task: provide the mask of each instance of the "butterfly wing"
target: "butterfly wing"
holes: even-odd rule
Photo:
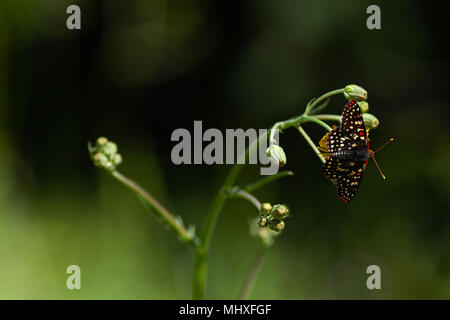
[[[352,169],[348,169],[348,174],[337,176],[337,182],[336,186],[338,195],[341,200],[346,203],[350,201],[355,195],[358,189],[363,176],[364,171],[363,167],[365,162],[361,162],[354,165],[358,166]]]
[[[342,117],[341,126],[342,132],[350,137],[362,147],[368,148],[368,137],[366,129],[364,123],[362,114],[359,106],[356,101],[351,101],[345,106]]]
[[[328,132],[319,142],[319,148],[322,152],[325,157],[329,154],[340,151],[347,150],[351,150],[357,146],[353,140],[336,127],[332,131]]]
[[[354,149],[357,145],[353,140],[342,132],[339,128],[335,127],[332,131],[329,132],[323,137],[319,143],[319,149],[326,160],[323,166],[323,171],[326,176],[331,179],[334,179],[341,175],[347,175],[351,169],[351,165],[350,167],[347,160],[343,160],[333,156],[332,154],[336,152],[342,151],[346,151]]]
[[[349,173],[349,169],[343,166],[343,163],[339,158],[329,156],[326,160],[322,168],[325,175],[330,179],[335,179],[342,175],[345,175]]]

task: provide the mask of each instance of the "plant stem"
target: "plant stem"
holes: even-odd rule
[[[207,273],[207,267],[208,257],[212,234],[214,230],[218,217],[223,207],[227,197],[226,193],[233,185],[244,165],[239,163],[244,163],[250,153],[254,151],[262,140],[267,138],[267,133],[259,136],[240,157],[237,162],[230,171],[224,183],[217,194],[211,205],[206,217],[201,238],[201,245],[196,249],[195,254],[193,285],[193,299],[204,299],[205,293]]]
[[[317,105],[314,109],[310,110],[307,106],[307,111],[305,113],[309,115],[317,114],[318,113],[325,108],[328,104],[330,102],[331,98],[327,98],[326,100],[319,105]]]
[[[341,122],[342,116],[338,115],[325,114],[322,114],[318,115],[314,115],[310,117],[321,120],[330,121],[334,121]]]
[[[309,116],[304,116],[303,121],[304,122],[308,120],[316,123],[320,125],[326,129],[327,131],[331,131],[332,129],[329,125],[319,119],[315,117]]]
[[[257,277],[262,267],[262,266],[267,248],[261,248],[257,253],[252,262],[248,273],[244,282],[244,284],[239,294],[238,299],[242,300],[247,298],[253,287],[255,283]]]
[[[328,92],[312,102],[311,104],[308,104],[307,108],[305,111],[306,114],[308,114],[312,111],[313,111],[316,106],[324,100],[334,95],[342,94],[344,92],[344,88],[340,89],[338,89]]]
[[[296,127],[303,136],[308,143],[315,152],[316,154],[323,163],[325,163],[325,160],[316,146],[304,129],[300,126]]]
[[[277,130],[280,131],[288,128],[291,127],[300,125],[306,122],[314,122],[325,128],[327,131],[331,131],[332,129],[331,127],[321,120],[322,118],[319,119],[318,116],[309,116],[305,114],[302,114],[302,115],[292,118],[288,120],[275,123],[273,127],[271,128],[269,137],[269,141],[271,144],[276,142],[277,141],[273,138]],[[323,119],[326,120],[332,120],[330,119]],[[336,117],[340,117],[338,116],[336,115]],[[333,115],[328,115],[331,116]]]
[[[175,218],[172,214],[151,195],[136,183],[128,178],[117,171],[111,171],[112,176],[128,188],[135,193],[142,202],[146,208],[154,215],[157,220],[162,222],[168,226],[169,230],[173,232],[180,240],[186,243],[195,247],[199,245],[199,240],[188,231],[179,220]]]
[[[289,175],[290,176],[294,175],[295,174],[291,171],[283,171],[274,175],[270,175],[257,181],[254,183],[244,188],[245,191],[249,192],[253,192],[253,191],[258,189],[267,184],[281,178]]]
[[[261,204],[259,200],[254,196],[248,192],[244,190],[236,188],[232,188],[230,192],[228,193],[229,197],[240,198],[247,200],[255,206],[258,211],[261,209]]]

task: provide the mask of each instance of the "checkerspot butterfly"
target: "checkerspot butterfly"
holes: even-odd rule
[[[326,160],[323,166],[323,171],[328,178],[335,180],[338,195],[341,200],[346,203],[350,201],[355,195],[363,176],[369,158],[373,158],[384,180],[385,179],[374,157],[374,153],[393,140],[392,138],[375,152],[369,149],[368,131],[365,127],[362,114],[359,106],[356,101],[351,101],[345,106],[340,127],[333,126],[333,130],[324,135],[320,141],[318,148]]]

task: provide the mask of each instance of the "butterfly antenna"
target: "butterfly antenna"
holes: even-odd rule
[[[395,141],[394,140],[393,138],[390,138],[387,142],[375,151],[372,153],[375,153],[381,150],[382,149],[391,142]]]
[[[381,175],[383,179],[387,179],[386,178],[382,172],[374,156],[374,154],[382,149],[391,142],[395,140],[392,138],[391,138],[379,148],[375,151],[372,151],[370,150],[372,157]]]
[[[383,179],[385,180],[386,178],[382,172],[374,156],[375,151],[374,153],[372,150],[372,158],[374,161]]]

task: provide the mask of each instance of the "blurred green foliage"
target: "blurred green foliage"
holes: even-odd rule
[[[118,142],[124,161],[121,170],[136,180],[186,221],[200,224],[212,197],[228,169],[224,166],[174,166],[170,161],[170,132],[179,127],[192,128],[193,120],[204,120],[204,126],[219,128],[267,128],[275,122],[300,113],[309,99],[352,82],[360,85],[369,91],[370,110],[382,123],[371,135],[375,148],[392,136],[397,141],[376,155],[388,179],[383,182],[370,162],[359,192],[349,206],[338,201],[333,187],[321,173],[321,164],[295,129],[280,136],[288,161],[286,168],[296,173],[256,193],[261,201],[289,203],[293,216],[269,253],[251,297],[255,299],[450,298],[450,198],[450,135],[448,123],[448,76],[450,64],[443,47],[446,40],[446,14],[421,3],[380,1],[383,29],[371,32],[365,27],[367,1],[221,1],[167,0],[78,1],[82,11],[82,31],[69,31],[65,28],[66,8],[72,1],[28,0],[7,0],[0,5],[0,299],[181,299],[190,297],[193,255],[146,213],[134,196],[104,173],[92,168],[85,143],[103,134]],[[248,234],[248,220],[256,215],[251,205],[240,200],[230,200],[223,211],[213,240],[208,291],[208,298],[235,298],[258,245]],[[369,291],[365,286],[367,265],[379,264],[382,271],[382,291]],[[82,291],[66,290],[66,268],[73,263],[82,267]],[[240,178],[242,184],[258,179],[258,169],[251,165]],[[333,113],[340,113],[345,100],[336,98],[327,109]],[[304,127],[318,142],[324,130],[310,125]]]

